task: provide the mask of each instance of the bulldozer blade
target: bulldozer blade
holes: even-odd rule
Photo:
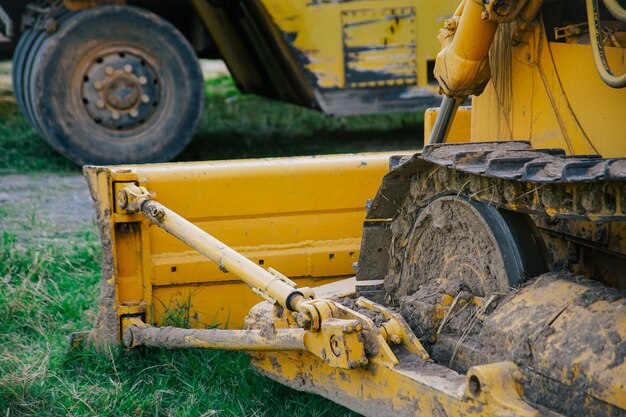
[[[240,329],[250,308],[263,299],[249,290],[248,286],[232,274],[198,254],[191,248],[150,223],[141,213],[131,214],[120,207],[116,199],[119,190],[130,184],[145,187],[153,194],[151,198],[175,210],[195,225],[210,233],[260,266],[279,270],[295,280],[299,286],[317,286],[354,275],[354,264],[358,258],[367,200],[373,197],[384,174],[388,171],[390,153],[361,154],[191,163],[101,167],[88,165],[84,170],[95,205],[103,249],[101,292],[97,319],[88,341],[97,345],[118,344],[122,337],[120,325],[123,318],[136,317],[149,324],[185,327]]]

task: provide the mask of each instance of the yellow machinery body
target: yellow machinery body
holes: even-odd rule
[[[218,266],[137,215],[119,215],[114,204],[117,184],[134,182],[150,189],[161,202],[176,210],[200,228],[207,230],[260,265],[283,271],[302,285],[320,285],[337,279],[354,275],[354,264],[358,258],[366,201],[374,196],[378,185],[388,167],[389,154],[366,154],[355,156],[328,156],[140,166],[104,169],[88,168],[86,174],[96,202],[100,225],[106,244],[102,286],[110,292],[100,307],[108,311],[101,323],[104,337],[117,341],[121,336],[119,326],[120,316],[141,314],[149,323],[162,323],[182,312],[189,318],[187,325],[194,327],[218,326],[222,328],[241,328],[250,308],[262,300],[234,275],[220,271]]]
[[[299,0],[261,0],[233,2],[227,6],[207,0],[190,0],[192,6],[242,91],[263,95],[309,107],[315,107],[329,114],[343,115],[423,109],[438,103],[436,92],[437,82],[432,76],[432,70],[439,47],[432,35],[456,6],[455,0],[433,2],[424,0],[371,0],[344,2],[335,2]],[[72,11],[109,4],[126,4],[125,0],[65,0],[65,5]]]
[[[517,0],[512,2],[463,0],[439,34],[444,46],[434,67],[443,93],[457,104],[473,93],[472,109],[443,106],[426,114],[425,137],[447,137],[448,144],[435,141],[420,153],[398,157],[382,154],[163,165],[84,168],[96,203],[104,246],[103,291],[92,342],[177,348],[213,348],[250,351],[251,363],[259,372],[296,389],[317,393],[369,416],[623,416],[626,410],[626,280],[623,272],[626,267],[626,142],[626,89],[610,88],[600,80],[584,25],[586,13],[582,4]],[[311,24],[310,35],[293,37],[294,47],[309,51],[318,86],[351,87],[346,65],[327,59],[331,51],[308,50],[316,40],[342,28],[345,43],[356,47],[342,23],[366,40],[371,33],[357,28],[378,22],[385,12],[344,13],[321,35],[317,26],[282,3],[265,0],[264,4],[285,34]],[[610,19],[605,52],[613,72],[626,73],[625,48],[620,47],[626,28]],[[366,72],[392,57],[377,49],[349,69]],[[373,5],[381,2],[310,3],[339,8],[342,4]],[[454,123],[440,123],[448,108],[458,113]],[[356,281],[348,278],[357,259]],[[161,325],[178,325],[195,329],[165,328]]]

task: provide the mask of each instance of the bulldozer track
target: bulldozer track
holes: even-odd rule
[[[624,306],[623,292],[610,273],[600,273],[596,263],[615,271],[623,270],[625,250],[622,244],[626,214],[626,159],[603,159],[599,155],[567,156],[562,149],[533,149],[528,142],[487,142],[427,146],[421,154],[392,158],[392,168],[385,177],[375,199],[369,205],[365,230],[361,257],[370,259],[357,269],[357,280],[385,279],[379,297],[398,309],[428,348],[437,363],[447,364],[458,372],[465,372],[476,364],[512,360],[524,372],[527,400],[569,415],[618,415],[621,411],[614,398],[600,393],[608,392],[610,385],[595,385],[596,393],[586,391],[579,382],[570,387],[550,369],[569,370],[586,346],[599,341],[603,347],[602,359],[598,354],[589,355],[592,360],[577,364],[583,369],[599,369],[610,381],[619,380],[624,356],[621,338],[610,339],[612,333],[597,329],[597,323],[618,323],[621,312],[618,307],[589,320],[598,305]],[[508,246],[500,239],[489,241],[486,237],[497,229],[495,219],[484,214],[499,209],[515,213],[501,214],[517,221],[510,237],[533,236],[523,244],[512,244],[523,258],[520,270],[511,274],[508,269],[515,257],[502,251]],[[436,312],[445,297],[463,297],[464,291],[494,300],[487,314],[458,309],[454,321],[447,322]],[[561,331],[559,336],[570,349],[559,351],[536,335],[550,335],[571,318],[578,332]],[[532,292],[530,299],[537,300],[540,294],[565,294],[571,285],[582,295],[570,294],[571,300],[562,304],[551,299],[534,305],[521,302],[526,292]],[[555,362],[541,362],[539,356],[520,351],[531,345]],[[591,248],[574,250],[576,257],[561,248],[579,245]],[[584,373],[584,384],[596,384],[591,374]],[[526,317],[523,326],[512,325],[516,317]],[[470,271],[480,271],[477,275],[488,280],[474,280]],[[548,250],[533,246],[528,242],[542,242]],[[494,277],[509,276],[508,286]],[[472,215],[472,208],[478,208],[485,212]],[[489,283],[484,289],[476,282]],[[560,399],[555,392],[567,393]],[[563,324],[549,317],[560,317]],[[566,305],[571,311],[564,315]]]
[[[419,207],[423,207],[435,197],[447,194],[465,195],[473,199],[501,208],[537,215],[546,215],[552,218],[567,218],[581,220],[606,221],[626,220],[626,158],[604,159],[597,155],[567,156],[562,149],[532,149],[529,142],[493,142],[435,145],[427,146],[422,153],[397,159],[397,166],[388,173],[383,182],[376,198],[369,207],[368,219],[388,219],[393,217],[403,204],[403,198],[409,198]]]

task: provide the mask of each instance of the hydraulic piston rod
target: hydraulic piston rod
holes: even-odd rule
[[[193,349],[197,348],[206,349],[233,350],[260,351],[305,351],[305,330],[297,328],[287,329],[276,329],[271,338],[265,337],[260,330],[232,330],[210,329],[188,329],[173,327],[155,327],[147,324],[136,318],[130,318],[123,336],[124,345],[128,348],[143,346],[172,349]]]
[[[118,205],[129,213],[135,213],[141,211],[149,220],[211,260],[216,263],[223,272],[231,272],[266,298],[270,298],[289,310],[308,313],[310,309],[301,308],[301,304],[307,300],[306,296],[313,296],[312,292],[309,288],[296,289],[294,283],[275,271],[267,271],[173,211],[155,201],[150,199],[148,192],[145,188],[130,184],[120,191],[117,197]]]

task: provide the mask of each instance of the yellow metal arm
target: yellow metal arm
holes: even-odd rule
[[[168,208],[155,201],[151,200],[148,191],[144,188],[129,184],[119,192],[117,198],[119,207],[130,213],[141,211],[151,221],[216,263],[222,271],[233,273],[266,298],[276,302],[291,311],[296,311],[307,314],[311,314],[311,310],[301,306],[307,298],[313,298],[313,293],[309,288],[295,289],[295,284],[282,275],[274,271],[268,271],[259,266]]]
[[[488,60],[488,53],[494,38],[498,23],[483,19],[484,6],[473,0],[465,0],[461,7],[456,10],[461,16],[456,15],[451,19],[447,20],[439,36],[443,46],[437,57],[435,67],[435,76],[439,82],[442,92],[448,96],[459,99],[463,99],[470,95],[479,94],[483,91],[490,77],[490,72]]]
[[[188,329],[173,327],[166,327],[160,328],[149,325],[137,318],[129,318],[123,324],[125,328],[123,338],[124,345],[128,348],[143,346],[173,349],[190,349],[194,348],[228,350],[265,351],[305,351],[305,330],[296,328],[288,329],[276,329],[269,337],[265,337],[260,330],[232,330],[210,329]]]

